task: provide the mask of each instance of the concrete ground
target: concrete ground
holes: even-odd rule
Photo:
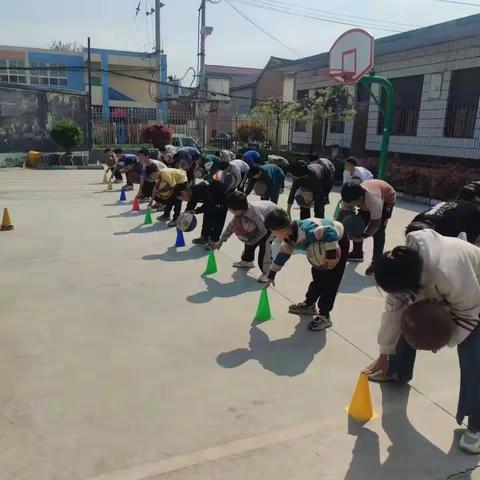
[[[142,226],[143,214],[130,213],[131,203],[117,203],[119,192],[107,192],[101,183],[102,171],[31,171],[0,169],[0,208],[8,207],[16,230],[0,234],[0,479],[19,480],[223,480],[416,479],[479,478],[472,474],[448,476],[475,466],[480,457],[463,455],[457,448],[458,428],[454,420],[458,389],[457,353],[449,348],[435,355],[423,353],[418,356],[416,375],[411,387],[371,385],[374,406],[380,416],[363,426],[349,420],[345,412],[361,369],[376,356],[376,333],[383,301],[372,280],[362,275],[367,264],[348,266],[334,312],[334,327],[326,333],[308,333],[305,319],[287,314],[289,303],[302,300],[310,275],[305,257],[296,255],[278,277],[277,288],[269,292],[274,321],[251,327],[261,286],[250,276],[234,270],[230,264],[240,256],[240,242],[233,238],[217,256],[219,274],[202,279],[207,253],[200,247],[173,248],[176,233],[160,224]],[[389,247],[402,242],[404,226],[421,207],[400,201],[388,230]],[[335,193],[329,215],[339,197]],[[195,234],[186,234],[188,245]]]

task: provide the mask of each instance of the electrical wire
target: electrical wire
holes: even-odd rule
[[[436,1],[444,3],[454,4],[459,5],[473,6],[480,7],[480,4],[474,3],[465,2],[461,1],[447,0],[436,0]]]
[[[421,26],[419,25],[397,22],[386,20],[347,14],[310,7],[305,7],[284,1],[270,0],[251,0],[251,3],[265,4],[272,7],[279,7],[315,13],[315,14],[319,14],[333,16],[335,20],[354,19],[363,23],[372,23],[374,24],[379,23],[384,26],[390,27],[397,26],[405,27],[420,28]]]
[[[235,6],[230,3],[230,0],[225,0],[225,3],[228,5],[241,16],[250,23],[269,37],[274,40],[285,48],[289,50],[295,54],[295,55],[300,56],[300,55],[296,50],[292,48],[260,26],[235,7]]]
[[[231,0],[238,3],[267,10],[286,14],[298,17],[306,18],[328,23],[343,25],[352,27],[367,28],[374,30],[378,30],[395,33],[400,33],[402,30],[374,25],[366,25],[359,22],[354,22],[330,19],[321,17],[314,15],[288,10],[271,5],[265,5],[253,2],[250,0]],[[229,4],[229,0],[225,0],[227,4]]]

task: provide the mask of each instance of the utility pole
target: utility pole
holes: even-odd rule
[[[202,0],[200,8],[201,13],[200,36],[200,50],[199,54],[200,60],[200,65],[198,90],[198,98],[201,99],[205,98],[206,82],[205,58],[206,56],[205,48],[206,40],[206,0]]]
[[[91,40],[88,36],[87,43],[87,58],[88,80],[88,90],[87,123],[87,139],[89,154],[90,156],[92,151],[93,143],[93,134],[92,103],[92,87],[91,64]]]
[[[160,22],[161,16],[161,8],[166,5],[159,0],[155,0],[155,47],[156,67],[158,74],[158,82],[156,86],[156,117],[157,121],[162,122],[162,115],[161,102],[159,101],[162,97],[163,90],[163,86],[160,82],[162,81],[162,54],[163,52],[161,48],[161,26]]]

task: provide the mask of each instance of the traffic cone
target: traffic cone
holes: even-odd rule
[[[152,224],[153,222],[151,216],[151,212],[149,207],[147,207],[145,216],[144,220],[144,224],[147,225]]]
[[[260,323],[272,319],[267,290],[266,288],[262,288],[261,292],[254,321]]]
[[[14,229],[14,225],[13,225],[7,208],[4,208],[3,216],[0,230],[3,231],[7,231],[12,230]]]
[[[140,206],[138,198],[136,195],[133,202],[132,211],[140,211]]]
[[[114,190],[113,189],[112,183],[110,178],[110,180],[108,182],[107,190],[110,191]]]
[[[120,200],[120,202],[125,201],[127,200],[125,191],[123,188],[121,191],[119,202]]]
[[[209,253],[207,264],[206,268],[203,274],[204,275],[209,275],[214,274],[218,272],[217,263],[216,265],[215,253],[212,249]]]
[[[335,221],[338,217],[341,209],[342,201],[343,200],[340,200],[338,201],[333,217]]]
[[[361,373],[358,380],[350,405],[345,408],[345,410],[352,418],[358,422],[363,423],[378,416],[373,410],[371,398],[368,378],[365,374]]]
[[[184,238],[183,233],[181,230],[177,229],[177,235],[175,245],[175,247],[183,247],[186,245],[185,242]]]
[[[26,167],[26,161],[24,161],[22,165],[22,169],[24,169],[25,171]]]
[[[103,184],[107,184],[108,182],[107,177],[107,173],[105,170],[102,182]]]

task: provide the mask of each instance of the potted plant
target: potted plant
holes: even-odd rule
[[[55,143],[66,151],[64,158],[68,160],[73,164],[73,157],[72,153],[73,149],[81,144],[83,140],[83,132],[79,126],[74,122],[65,118],[64,120],[57,121],[49,132],[51,137]]]
[[[142,142],[146,143],[150,143],[156,148],[160,150],[164,150],[165,146],[171,143],[172,137],[172,130],[162,124],[151,124],[144,127],[141,133],[141,138]]]

